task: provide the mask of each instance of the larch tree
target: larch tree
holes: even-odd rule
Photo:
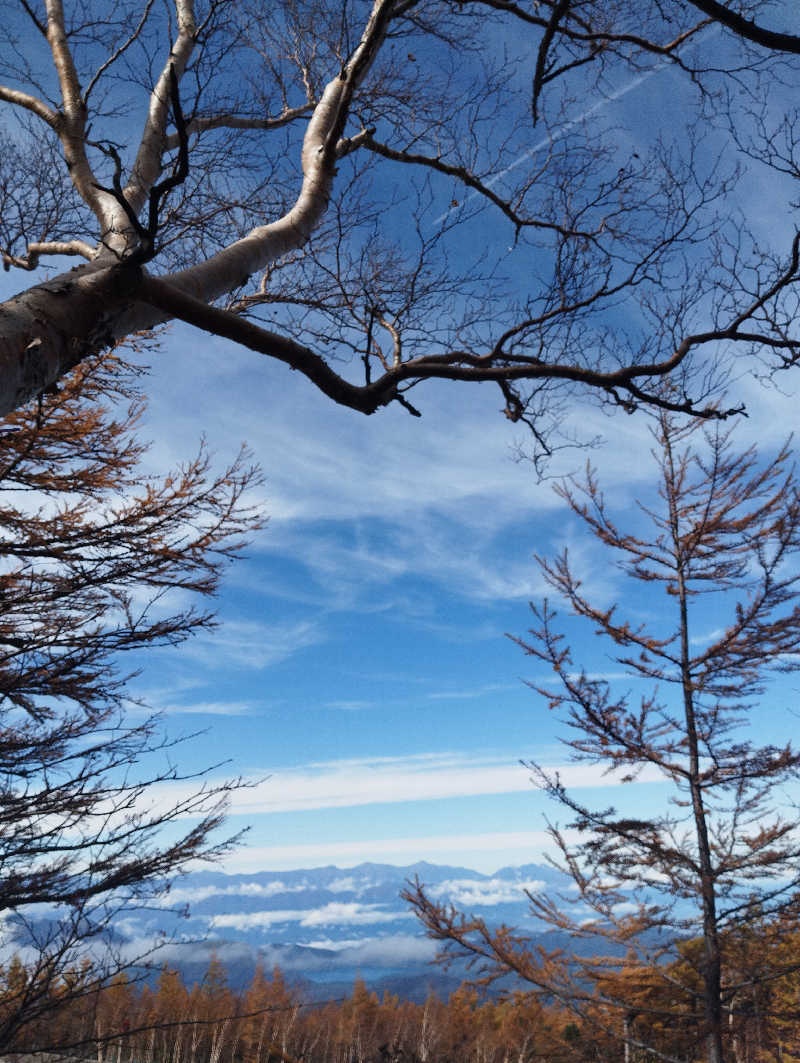
[[[3,964],[16,952],[15,977],[3,977],[0,995],[0,1051],[9,1051],[21,1038],[43,1048],[58,1042],[58,1016],[77,996],[90,998],[121,971],[149,957],[129,946],[116,923],[127,912],[162,899],[170,879],[197,859],[221,857],[236,840],[219,833],[228,794],[238,783],[208,783],[205,772],[182,772],[175,764],[178,739],[169,739],[157,718],[131,707],[124,655],[177,644],[213,622],[213,613],[193,605],[214,593],[223,569],[262,522],[244,495],[260,478],[244,452],[228,468],[214,472],[206,451],[161,479],[143,475],[144,446],[135,438],[143,407],[138,392],[138,373],[114,352],[86,359],[56,389],[6,418],[0,426],[0,913]]]
[[[605,564],[623,574],[619,606],[588,595],[566,551],[552,560],[538,559],[544,577],[576,617],[593,629],[614,661],[630,678],[626,689],[576,663],[550,603],[532,607],[537,624],[519,645],[555,677],[534,687],[565,727],[563,743],[572,762],[603,767],[625,785],[645,776],[666,786],[661,798],[650,796],[630,811],[588,806],[550,768],[532,762],[533,780],[572,818],[568,829],[550,826],[558,863],[578,892],[531,896],[532,913],[546,926],[571,935],[576,954],[548,954],[508,928],[492,929],[485,921],[432,902],[419,882],[406,893],[428,932],[455,953],[469,955],[488,979],[511,972],[633,1048],[665,1061],[692,1058],[703,1048],[709,1063],[721,1063],[759,983],[777,982],[787,968],[743,962],[743,935],[751,925],[794,924],[800,902],[800,822],[790,796],[800,776],[800,753],[787,741],[766,738],[767,690],[769,676],[800,668],[800,497],[789,448],[763,464],[753,448],[740,453],[722,431],[699,433],[697,421],[680,428],[664,414],[653,434],[660,477],[658,501],[641,505],[631,531],[619,526],[592,473],[557,490],[602,548]]]
[[[507,417],[530,424],[544,448],[566,390],[581,389],[630,410],[641,404],[722,416],[702,385],[702,368],[734,353],[759,354],[774,368],[792,366],[797,355],[796,298],[800,237],[789,220],[785,247],[770,248],[740,220],[732,183],[737,158],[757,158],[785,176],[800,173],[794,115],[770,112],[776,89],[794,89],[800,35],[773,29],[771,5],[763,0],[724,4],[711,0],[545,0],[532,4],[503,0],[288,0],[265,7],[247,0],[3,0],[0,22],[0,247],[7,270],[29,270],[77,259],[81,264],[17,294],[0,307],[0,413],[53,384],[69,367],[134,331],[176,318],[289,365],[336,402],[368,414],[397,401],[414,413],[408,390],[430,378],[498,384]],[[644,129],[615,129],[608,120],[609,105],[633,88],[646,95],[652,74],[669,66],[688,87],[686,121],[655,139]],[[670,396],[656,384],[666,374],[676,381]],[[682,393],[687,365],[697,386]]]

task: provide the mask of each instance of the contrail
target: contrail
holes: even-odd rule
[[[535,154],[567,133],[570,129],[584,121],[593,114],[637,88],[649,78],[666,66],[665,60],[650,70],[636,78],[610,95],[604,97],[580,114],[566,122],[553,133],[543,138],[521,155],[513,162],[484,183],[489,187]],[[476,191],[473,195],[479,195]]]
[[[639,87],[647,80],[664,69],[670,63],[670,59],[663,59],[651,69],[640,75],[612,93],[599,100],[586,110],[563,124],[552,133],[544,137],[517,158],[512,163],[482,183],[489,189],[502,178],[541,150],[567,134],[571,129],[610,104],[622,98]],[[437,225],[446,219],[458,207],[451,207],[434,221]],[[470,191],[459,206],[464,205],[481,194],[476,191]],[[717,24],[713,29],[720,29]]]

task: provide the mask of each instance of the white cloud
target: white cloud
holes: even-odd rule
[[[254,912],[216,915],[211,922],[212,927],[218,929],[230,928],[242,931],[289,923],[298,923],[300,927],[309,928],[329,926],[358,925],[370,925],[395,922],[413,917],[410,913],[384,911],[384,905],[335,902],[331,902],[317,909],[265,910]]]
[[[193,335],[178,325],[171,341],[173,357],[157,360],[151,386],[153,435],[159,440],[152,463],[166,468],[193,446],[201,424],[213,448],[225,453],[232,449],[230,403],[236,401],[234,436],[246,438],[266,470],[265,507],[271,522],[250,549],[251,557],[262,551],[289,558],[312,572],[326,607],[345,607],[375,588],[394,586],[408,574],[420,575],[469,598],[482,600],[515,599],[538,596],[544,588],[529,553],[541,546],[541,528],[549,516],[564,509],[548,483],[538,483],[530,466],[510,459],[523,434],[500,415],[492,389],[477,389],[446,382],[429,382],[417,392],[424,418],[411,418],[397,406],[366,419],[332,404],[306,381],[267,360],[232,359],[230,345],[211,339],[208,357],[192,365],[192,399],[177,409],[169,397],[185,385],[182,349],[192,349]],[[611,433],[612,443],[597,452],[606,482],[613,485],[617,499],[648,479],[648,462],[630,462],[630,453],[647,454],[648,442],[646,418],[609,417],[593,404],[578,405],[573,418],[587,437]],[[555,455],[550,471],[557,475],[582,467],[585,455],[569,450]],[[262,580],[265,591],[297,595],[297,580],[275,574]],[[527,521],[531,528],[530,547],[518,533]],[[265,395],[280,394],[265,417]],[[516,526],[513,550],[505,536],[510,526]],[[231,574],[234,581],[245,579],[245,564]],[[219,403],[220,394],[231,396],[228,403]]]
[[[258,782],[252,788],[234,792],[231,799],[231,811],[250,815],[385,803],[431,800],[531,791],[530,773],[514,757],[503,758],[473,757],[454,754],[426,754],[402,758],[385,758],[323,762],[289,770],[275,769],[268,778]],[[620,774],[606,773],[601,765],[560,764],[549,767],[568,787],[578,788],[620,785]],[[639,783],[663,781],[655,768],[645,768],[637,779]]]
[[[466,689],[434,692],[427,694],[428,700],[470,700],[483,697],[489,694],[519,690],[519,683],[503,683],[497,682],[478,685]]]
[[[392,759],[349,760],[315,764],[296,769],[272,771],[270,778],[232,796],[232,811],[252,814],[436,799],[471,795],[508,793],[530,789],[527,773],[515,760],[493,761],[446,754]]]
[[[360,882],[351,876],[344,876],[330,882],[326,885],[326,889],[332,892],[352,892],[359,888],[363,885],[363,880]]]
[[[499,904],[520,902],[524,897],[524,891],[535,893],[544,889],[546,884],[540,880],[511,881],[494,878],[489,880],[477,880],[471,879],[449,880],[428,887],[427,892],[431,898],[444,898],[459,907],[468,906],[494,906]]]
[[[301,920],[301,926],[307,927],[349,925],[362,925],[376,923],[393,922],[404,919],[412,918],[411,913],[383,911],[384,905],[365,905],[355,902],[346,903],[342,902],[331,902],[323,907],[309,912]]]
[[[426,938],[421,938],[410,935],[390,935],[390,936],[371,938],[353,944],[342,953],[342,959],[346,959],[355,965],[388,965],[395,966],[409,963],[432,962],[437,953],[439,947],[436,942]]]
[[[616,916],[622,916],[626,914],[632,914],[639,911],[639,906],[632,902],[623,902],[613,906],[613,911]]]
[[[170,907],[201,902],[211,897],[226,896],[259,897],[270,897],[290,893],[299,893],[309,888],[307,883],[295,884],[291,885],[279,880],[268,883],[249,882],[232,885],[218,884],[214,885],[190,887],[173,887],[159,899],[158,903],[164,907]]]
[[[598,682],[612,682],[620,680],[628,681],[639,680],[644,678],[631,671],[611,671],[603,672],[587,671],[585,674],[586,680]],[[568,673],[568,678],[573,681],[579,679],[583,673],[577,671]],[[552,672],[538,680],[545,684],[552,679]]]
[[[171,703],[154,705],[153,708],[160,712],[171,715],[188,714],[216,715],[225,716],[237,716],[250,715],[254,709],[251,702],[215,700],[217,701],[200,701],[184,703]]]
[[[329,608],[353,608],[365,599],[369,603],[379,591],[383,596],[380,608],[395,607],[407,576],[422,577],[468,599],[483,601],[528,599],[540,597],[546,587],[525,543],[520,543],[513,554],[507,553],[501,563],[487,563],[487,558],[496,556],[498,545],[494,534],[502,528],[476,531],[454,521],[446,521],[421,509],[411,519],[389,524],[370,524],[353,540],[350,525],[322,526],[302,522],[274,523],[258,543],[266,554],[290,557],[308,570],[322,593],[319,598]],[[262,589],[273,594],[280,590],[272,581]],[[413,612],[414,600],[404,600],[404,610]]]
[[[451,753],[431,753],[405,757],[364,758],[311,763],[295,768],[265,768],[263,773],[248,786],[230,793],[230,813],[253,817],[277,813],[449,799],[473,796],[534,792],[534,786],[527,768],[512,756],[481,757]],[[622,772],[607,772],[602,765],[566,764],[545,764],[550,773],[558,773],[562,783],[569,788],[608,787],[621,785]],[[148,789],[147,800],[153,806],[165,805],[189,794],[189,785],[167,783]],[[631,785],[664,781],[656,768],[647,766]]]
[[[342,952],[357,946],[361,943],[362,939],[358,938],[344,939],[325,937],[310,939],[304,939],[302,943],[304,947],[311,949],[316,949],[334,952]]]
[[[286,659],[298,652],[325,641],[326,633],[321,625],[313,621],[302,621],[284,624],[269,624],[257,621],[233,620],[226,619],[225,623],[206,634],[200,635],[184,646],[182,652],[184,656],[202,660],[204,664],[218,667],[231,666],[256,670],[261,670]]]
[[[725,633],[726,629],[722,627],[716,627],[713,629],[690,638],[690,644],[694,646],[701,646],[709,644],[721,638]]]
[[[171,338],[172,358],[157,360],[152,371],[150,421],[168,425],[169,432],[153,433],[159,441],[150,456],[153,463],[167,468],[194,446],[201,424],[213,449],[225,453],[231,450],[231,438],[246,438],[256,455],[267,462],[266,506],[274,520],[347,520],[367,516],[393,520],[423,509],[449,510],[460,506],[480,524],[495,520],[498,514],[479,505],[481,499],[498,498],[505,512],[517,510],[521,503],[529,505],[532,492],[549,497],[549,490],[538,491],[532,477],[507,458],[513,441],[521,434],[498,413],[498,402],[485,390],[433,382],[418,391],[425,417],[414,420],[398,407],[388,407],[375,417],[363,418],[330,402],[306,380],[265,359],[230,358],[230,344],[208,338],[208,356],[192,363],[193,400],[176,409],[170,397],[179,381],[185,389],[186,358],[195,340],[192,331],[177,325]],[[236,417],[232,432],[230,407],[219,402],[220,393],[236,398]],[[265,417],[265,395],[280,393],[280,401],[270,403]],[[481,418],[482,430],[475,432],[476,415]],[[297,418],[302,409],[302,428]]]
[[[246,873],[261,870],[284,870],[334,865],[341,868],[354,867],[366,861],[381,861],[401,866],[421,860],[437,863],[454,858],[475,870],[493,872],[500,866],[519,862],[520,854],[530,854],[530,858],[537,858],[543,853],[552,851],[552,841],[546,830],[479,833],[453,833],[442,835],[368,839],[249,847],[238,850],[226,859],[226,867],[230,872]],[[577,840],[574,832],[564,831],[569,841]]]
[[[379,707],[378,703],[374,701],[365,699],[343,699],[339,700],[329,701],[325,703],[325,708],[350,712],[362,711]]]

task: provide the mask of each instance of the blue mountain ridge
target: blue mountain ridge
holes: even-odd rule
[[[156,934],[166,934],[168,943],[158,950],[154,965],[178,968],[187,984],[201,981],[213,954],[226,966],[230,986],[237,989],[247,985],[259,963],[268,972],[277,965],[289,982],[298,985],[307,999],[319,1000],[348,994],[357,976],[379,992],[387,990],[408,999],[422,999],[432,990],[446,997],[466,976],[466,969],[456,964],[446,973],[434,964],[436,944],[428,939],[399,892],[417,877],[434,898],[481,916],[492,925],[504,924],[525,929],[533,938],[551,948],[567,943],[561,936],[546,932],[531,914],[525,890],[567,891],[571,880],[550,866],[535,864],[502,868],[490,875],[461,867],[420,862],[403,867],[367,862],[351,868],[326,867],[234,874],[205,869],[184,876],[173,884],[160,910],[135,913],[124,929],[132,945]]]

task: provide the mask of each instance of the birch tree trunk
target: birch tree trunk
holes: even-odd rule
[[[193,0],[106,9],[99,1],[43,0],[9,8],[7,34],[0,37],[0,97],[9,132],[0,132],[0,256],[6,269],[32,271],[44,261],[83,261],[0,305],[0,416],[55,385],[78,361],[140,330],[178,319],[291,366],[336,402],[368,415],[394,401],[416,415],[407,391],[430,378],[498,385],[507,417],[530,427],[543,454],[565,395],[589,390],[630,412],[641,404],[718,419],[742,409],[715,401],[711,367],[720,347],[767,355],[773,368],[789,368],[800,356],[794,293],[800,271],[800,233],[775,252],[744,261],[745,228],[718,219],[731,214],[732,181],[700,163],[694,138],[623,153],[600,119],[628,90],[645,91],[663,65],[671,65],[710,95],[724,91],[732,75],[767,104],[761,72],[800,54],[800,38],[746,19],[715,0],[607,4],[589,0],[580,7],[548,0],[532,6],[486,0],[367,0],[344,7],[339,3],[213,1],[200,11]],[[728,36],[730,59],[705,67],[700,46],[711,27]],[[754,108],[731,114],[735,137],[760,134]],[[762,136],[764,160],[783,172],[800,167],[776,154],[777,135]],[[647,322],[636,337],[618,328],[624,317]],[[140,128],[127,146],[116,142],[139,118]],[[593,100],[584,115],[563,101]]]

